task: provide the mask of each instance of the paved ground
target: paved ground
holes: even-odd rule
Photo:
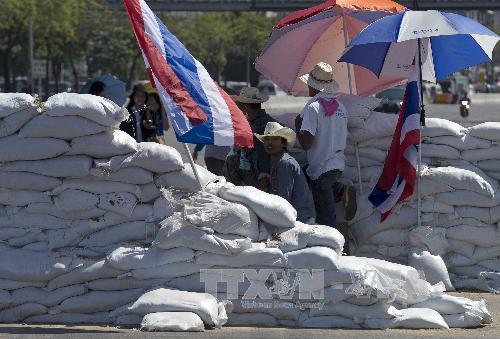
[[[496,295],[484,293],[453,293],[454,295],[466,297],[476,300],[483,298],[487,301],[489,310],[494,318],[494,323],[477,329],[427,330],[401,330],[397,329],[387,330],[344,330],[332,329],[326,330],[312,329],[278,328],[223,328],[219,330],[212,330],[201,333],[147,333],[131,329],[119,329],[114,327],[100,326],[86,326],[40,325],[32,326],[17,324],[0,324],[0,338],[113,338],[152,338],[156,337],[173,338],[187,338],[191,339],[206,338],[220,338],[243,339],[250,338],[277,339],[328,338],[347,338],[353,339],[360,338],[483,338],[500,338],[500,295]]]

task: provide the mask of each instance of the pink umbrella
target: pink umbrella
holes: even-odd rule
[[[385,16],[399,12],[404,11],[404,7],[390,0],[329,0],[317,6],[290,14],[280,21],[274,28],[261,54],[256,60],[256,69],[266,77],[274,82],[286,92],[296,96],[308,96],[307,86],[297,77],[309,72],[317,62],[323,61],[332,65],[335,79],[339,84],[341,93],[345,93],[366,96],[397,85],[405,81],[404,77],[395,77],[379,79],[372,73],[363,67],[337,62],[352,38],[372,22]]]

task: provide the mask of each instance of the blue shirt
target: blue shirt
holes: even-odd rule
[[[313,217],[313,212],[309,188],[304,174],[300,166],[295,159],[286,152],[283,152],[277,159],[271,162],[271,193],[279,196],[290,202],[293,207],[297,210],[297,220],[299,221],[304,222]]]

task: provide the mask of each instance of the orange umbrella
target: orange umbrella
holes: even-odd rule
[[[307,86],[297,77],[309,72],[317,62],[323,61],[332,65],[335,79],[340,84],[340,92],[366,96],[401,83],[406,79],[397,77],[380,79],[363,67],[337,62],[351,40],[363,29],[376,20],[388,15],[403,11],[406,9],[397,3],[389,0],[330,0],[319,5],[290,14],[276,24],[261,54],[256,60],[256,69],[288,93],[297,96],[304,96],[308,95]]]

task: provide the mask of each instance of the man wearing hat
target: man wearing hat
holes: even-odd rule
[[[270,158],[264,149],[263,145],[254,137],[254,149],[234,149],[234,154],[228,156],[224,169],[224,175],[228,181],[236,185],[245,185],[252,186],[267,191],[268,189],[270,177]],[[262,103],[267,101],[268,97],[261,94],[257,88],[253,87],[243,87],[238,95],[230,95],[245,115],[249,123],[253,133],[263,134],[268,122],[275,121],[265,111],[261,106]]]
[[[342,200],[345,210],[346,219],[351,220],[356,212],[356,193],[353,186],[346,186],[338,182],[341,176],[345,166],[344,150],[346,146],[347,132],[347,113],[345,107],[335,99],[334,95],[338,90],[338,85],[333,78],[332,66],[324,62],[319,62],[311,72],[300,77],[302,81],[308,85],[310,99],[298,117],[295,122],[298,140],[307,153],[308,163],[307,173],[312,180],[311,185],[316,212],[316,223],[336,227],[335,202]]]
[[[256,138],[264,144],[265,151],[269,154],[271,161],[271,193],[280,196],[290,202],[293,207],[297,210],[297,220],[304,222],[312,222],[314,215],[310,199],[310,193],[306,178],[300,166],[294,158],[287,153],[287,149],[293,147],[296,138],[295,133],[292,129],[284,127],[276,122],[269,122],[266,126],[264,133],[260,134],[255,133]]]

